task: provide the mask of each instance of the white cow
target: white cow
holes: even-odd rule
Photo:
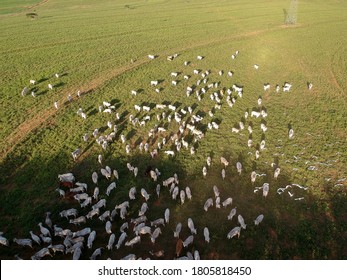
[[[263,189],[263,195],[265,198],[268,194],[269,190],[269,184],[268,183],[264,183],[262,187]]]
[[[237,171],[239,174],[240,176],[242,171],[242,166],[241,162],[237,162],[236,165]]]
[[[208,198],[205,203],[204,206],[204,210],[207,211],[208,211],[208,208],[212,206],[213,206],[213,199],[212,198]]]
[[[204,234],[205,241],[208,243],[210,242],[210,236],[209,229],[206,227],[205,227],[203,232]]]
[[[262,215],[261,213],[254,221],[255,225],[259,225],[260,223],[260,221],[261,223],[264,217],[263,213]]]
[[[235,227],[227,234],[227,238],[230,239],[237,235],[239,237],[240,235],[241,227]]]
[[[283,87],[283,92],[289,92],[292,86],[291,84],[286,82]]]
[[[230,197],[228,198],[222,202],[222,206],[225,207],[232,204],[232,198]]]
[[[220,159],[222,164],[223,164],[225,168],[229,165],[229,162],[225,159],[227,158],[221,157]]]
[[[244,221],[244,219],[239,213],[238,217],[238,221],[240,224],[241,228],[246,229],[246,225]]]

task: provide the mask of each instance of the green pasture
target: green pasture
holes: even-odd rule
[[[130,253],[143,258],[150,257],[149,251],[164,250],[168,259],[174,258],[176,240],[172,232],[178,222],[183,223],[181,239],[190,235],[186,218],[192,217],[199,233],[185,252],[199,250],[202,259],[347,259],[346,243],[347,127],[346,97],[347,81],[346,21],[347,3],[332,0],[299,1],[297,26],[283,26],[283,9],[288,9],[290,1],[263,0],[179,1],[135,1],[49,0],[33,8],[39,16],[33,19],[25,16],[34,10],[24,8],[38,1],[13,1],[0,2],[0,127],[0,229],[11,242],[13,238],[28,238],[30,229],[39,233],[38,223],[44,220],[45,212],[50,211],[55,224],[64,227],[71,227],[66,220],[59,217],[60,210],[80,207],[76,201],[61,199],[55,190],[59,185],[57,175],[73,171],[78,181],[88,183],[88,194],[93,195],[92,171],[98,171],[101,197],[107,198],[107,209],[112,210],[114,206],[128,199],[128,190],[137,186],[137,199],[130,202],[128,217],[136,217],[143,201],[139,190],[144,187],[151,195],[147,217],[150,221],[162,217],[166,208],[171,210],[170,222],[153,246],[146,235],[141,245],[103,253],[102,258],[120,259]],[[134,105],[154,105],[160,103],[176,103],[178,109],[193,106],[194,112],[205,116],[201,123],[206,136],[195,145],[197,152],[193,155],[184,148],[172,158],[160,151],[156,159],[136,148],[139,143],[148,139],[148,130],[158,123],[156,115],[163,112],[154,108],[148,113],[134,111]],[[210,81],[220,81],[220,88],[229,88],[234,84],[245,86],[242,99],[232,92],[237,101],[231,109],[227,104],[225,90],[220,110],[214,109],[213,119],[208,114],[215,104],[209,98],[214,89],[208,91],[199,103],[194,93],[188,98],[185,92],[198,79],[192,69],[211,70]],[[158,183],[178,173],[180,189],[190,186],[194,198],[184,203],[172,200],[168,190],[163,186],[159,199],[155,193],[156,184],[143,174],[148,166],[158,168],[161,173]],[[268,130],[263,136],[260,129],[261,118],[247,118],[244,130],[239,134],[230,132],[249,111],[256,107],[259,95],[269,116],[265,119]],[[83,135],[99,128],[102,134],[111,133],[106,121],[116,123],[119,129],[114,142],[104,152],[91,135],[88,143],[82,140]],[[118,170],[120,177],[116,188],[108,198],[105,193],[109,182],[100,175],[100,165],[97,161],[98,153],[103,155],[105,165]],[[229,208],[202,210],[206,199],[213,196],[213,185],[219,186],[222,201],[228,197],[233,197],[233,205]],[[13,244],[9,247],[0,246],[0,258],[13,259],[15,254],[29,259],[39,248],[21,248]],[[238,224],[236,216],[229,222],[226,217],[234,206],[245,219],[248,228],[241,231],[240,238],[226,239],[227,233]],[[95,218],[86,225],[99,230],[93,249],[107,245],[108,237],[101,222]],[[257,145],[265,136],[266,148],[256,161],[254,157],[255,148],[247,147],[249,121],[253,124],[252,140]],[[308,187],[307,191],[292,189],[296,197],[303,196],[304,200],[296,201],[287,194],[278,195],[276,189],[293,183]],[[162,138],[178,131],[179,126],[174,120],[170,123],[162,122],[168,131],[152,142],[152,150]],[[105,101],[111,102],[122,117],[117,121],[115,114],[99,113],[98,108]],[[144,127],[132,126],[128,119],[131,114],[139,119],[149,114],[152,118]],[[267,181],[270,185],[270,194],[265,198],[253,190]],[[275,84],[293,83],[292,91],[275,93]],[[225,181],[221,177],[221,155],[229,160]],[[201,173],[208,156],[212,156],[212,164],[205,179]],[[119,134],[124,134],[133,151],[127,155]],[[251,184],[250,175],[253,170],[267,175]],[[162,80],[160,93],[156,93],[149,82],[156,79]],[[128,162],[140,169],[136,179],[125,166]],[[83,151],[81,157],[74,163],[70,153],[78,147]],[[220,130],[209,130],[206,125],[211,119],[219,122]],[[273,179],[274,161],[282,168],[278,180]],[[205,226],[210,229],[211,242],[206,244],[202,233]],[[123,220],[117,219],[112,225],[117,237]],[[253,221],[260,213],[265,215],[264,221],[256,228]],[[171,84],[173,71],[179,72],[177,87]],[[86,121],[75,113],[80,107],[87,113]],[[242,175],[238,174],[235,167],[237,160],[243,163]],[[288,126],[294,127],[295,139],[288,139]],[[84,249],[82,258],[88,259],[94,250]],[[264,92],[263,83],[271,83],[270,91]],[[27,86],[30,92],[23,97],[20,92]],[[167,61],[166,56],[180,54],[172,61]],[[141,90],[136,97],[129,93],[134,89]],[[157,54],[157,59],[149,60],[147,54]],[[237,49],[240,53],[235,60],[230,59]],[[59,253],[54,258],[73,258]],[[79,213],[84,216],[90,209],[80,209]],[[52,108],[55,101],[59,101],[59,110]],[[175,149],[170,141],[165,150]],[[312,90],[307,90],[307,81],[313,84]],[[233,78],[226,75],[227,71],[234,71]],[[183,79],[183,74],[192,76],[188,81]],[[54,84],[54,90],[48,90],[48,83]],[[38,82],[34,85],[29,84],[30,78]],[[79,99],[76,94],[79,89],[83,93]],[[202,61],[196,59],[197,55],[205,56]],[[70,93],[74,101],[66,102]],[[218,70],[224,70],[224,75],[218,76]],[[253,68],[254,64],[260,65],[258,71]],[[36,92],[35,98],[30,95],[31,90]],[[313,165],[318,170],[308,170]],[[184,61],[191,61],[187,67]]]

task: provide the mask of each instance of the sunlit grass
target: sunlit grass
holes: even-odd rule
[[[37,9],[40,18],[32,20],[19,16],[0,19],[3,24],[0,61],[4,74],[0,76],[2,109],[0,113],[2,150],[9,151],[2,159],[0,174],[2,188],[0,229],[10,237],[26,237],[49,209],[58,224],[69,225],[57,215],[63,208],[78,207],[77,202],[60,200],[56,191],[58,174],[72,171],[79,181],[88,183],[90,195],[93,189],[91,173],[101,168],[96,155],[103,154],[105,163],[120,173],[117,190],[108,198],[109,208],[127,199],[129,189],[137,185],[138,197],[142,186],[151,192],[149,220],[162,217],[166,208],[170,208],[172,215],[170,224],[165,227],[155,249],[165,248],[169,257],[173,256],[175,245],[172,232],[177,222],[183,223],[182,238],[188,237],[187,218],[192,216],[199,233],[193,245],[205,259],[325,259],[346,258],[346,250],[338,245],[338,240],[345,238],[345,186],[335,187],[337,181],[346,177],[346,135],[347,125],[345,107],[346,75],[346,40],[340,36],[345,26],[343,9],[335,3],[300,2],[299,26],[282,28],[282,8],[286,8],[288,1],[221,1],[217,3],[209,1],[178,1],[174,3],[163,1],[132,2],[122,1],[82,1],[50,1]],[[178,109],[197,104],[195,111],[206,114],[202,124],[207,127],[209,110],[213,107],[209,90],[199,103],[194,95],[186,97],[185,88],[198,80],[192,70],[196,69],[211,70],[210,81],[221,81],[221,87],[229,88],[234,84],[244,85],[244,94],[231,109],[226,103],[224,94],[222,109],[216,110],[213,119],[220,121],[220,130],[207,130],[194,156],[184,149],[172,159],[161,152],[156,160],[136,149],[137,142],[148,139],[148,132],[156,123],[157,108],[150,111],[151,119],[144,127],[133,127],[128,120],[130,114],[142,118],[146,113],[137,114],[133,106],[167,102],[180,104]],[[259,143],[263,136],[260,130],[261,119],[247,118],[245,130],[241,134],[232,133],[230,128],[239,123],[245,111],[256,107],[260,95],[267,110],[266,150],[262,151],[259,161],[254,159],[255,148],[247,148],[249,120],[253,123],[253,143]],[[158,167],[162,174],[158,183],[177,172],[181,189],[190,186],[194,198],[182,205],[171,199],[167,189],[163,187],[160,198],[156,200],[155,183],[143,175],[148,166]],[[214,196],[212,188],[216,184],[221,192],[221,201],[230,196],[248,225],[239,240],[226,240],[226,234],[237,224],[236,217],[230,222],[226,218],[232,208],[203,210],[205,199]],[[120,129],[115,142],[104,152],[92,137],[86,144],[81,137],[97,128],[110,132],[106,125],[108,119],[118,124]],[[287,195],[278,196],[276,189],[292,183],[308,186],[309,192],[295,191],[306,198],[303,202],[294,201]],[[37,117],[43,120],[11,147],[7,140],[20,125]],[[104,101],[112,102],[123,117],[118,122],[113,114],[98,113],[98,107]],[[34,86],[38,97],[20,96],[22,88],[29,85],[29,79],[44,80]],[[72,94],[75,101],[62,105],[46,119],[44,112],[52,110],[54,100],[65,101],[68,94]],[[255,186],[260,186],[265,182],[270,182],[270,194],[266,199],[253,192]],[[292,92],[275,94],[275,84],[293,83]],[[220,156],[226,156],[230,162],[224,182],[221,177]],[[128,156],[119,138],[119,134],[132,135],[127,141],[133,150]],[[143,201],[139,199],[131,203],[128,216],[136,216]],[[154,79],[162,79],[163,92],[156,93],[149,83]],[[203,178],[202,169],[209,154],[213,159],[207,178]],[[204,225],[210,227],[211,243],[208,247],[204,242],[202,232]],[[144,249],[136,248],[136,255],[145,257],[152,248],[146,238]],[[277,181],[273,179],[272,162],[278,162],[282,173]],[[127,162],[139,167],[139,176],[135,179],[125,166]],[[83,152],[80,161],[74,163],[70,153],[79,146]],[[250,179],[251,170],[267,174],[252,185]],[[3,258],[12,258],[19,248],[1,249]],[[263,224],[254,228],[253,221],[260,212],[266,215]],[[171,85],[171,71],[181,72],[177,87]],[[110,255],[113,259],[125,256],[130,250],[123,249]],[[174,120],[168,126],[166,135],[179,129]],[[78,99],[76,93],[78,88],[93,89]],[[242,175],[238,176],[235,165],[240,160],[244,167]],[[80,107],[88,114],[85,121],[75,113]],[[288,125],[295,129],[295,139],[288,140]],[[109,182],[102,178],[100,185],[103,197]],[[98,239],[96,246],[105,246],[108,237]],[[165,56],[180,53],[174,61],[167,61]],[[132,89],[143,89],[136,97],[129,95]],[[145,57],[151,53],[160,56],[151,62]],[[264,92],[263,83],[271,83],[270,92]],[[94,220],[90,226],[103,229],[103,225]],[[47,83],[60,86],[48,92]],[[307,90],[307,81],[314,84],[312,91]],[[241,52],[233,61],[231,55],[237,50]],[[117,220],[113,228],[118,228],[124,221]],[[188,81],[182,80],[185,74],[193,76]],[[196,55],[204,55],[204,60],[196,61]],[[232,79],[225,74],[229,71],[235,72]],[[310,165],[316,166],[318,170],[307,170]],[[257,71],[252,67],[256,62],[260,67]],[[187,60],[192,62],[188,67],[182,63]],[[224,70],[224,76],[217,75],[219,70]],[[59,79],[54,77],[55,72],[62,75]],[[85,259],[92,253],[84,251]]]

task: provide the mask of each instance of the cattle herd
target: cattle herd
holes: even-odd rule
[[[101,167],[90,174],[91,184],[84,183],[71,172],[62,172],[58,176],[57,199],[66,199],[72,206],[55,213],[46,212],[43,220],[25,236],[8,239],[5,233],[0,233],[0,243],[4,246],[12,246],[18,253],[13,258],[50,259],[112,259],[117,251],[126,248],[124,255],[118,259],[172,258],[177,259],[199,259],[202,246],[208,246],[215,233],[206,225],[197,227],[194,223],[195,216],[183,218],[175,224],[169,216],[178,214],[168,207],[161,214],[155,209],[156,201],[171,199],[182,205],[194,201],[194,189],[181,184],[178,174],[173,170],[171,175],[164,178],[160,170],[154,166],[142,170],[129,161],[126,165],[126,172],[119,172],[108,165],[102,155],[115,141],[124,146],[125,154],[135,156],[139,152],[152,160],[161,156],[170,159],[184,150],[187,155],[194,157],[207,133],[212,133],[225,124],[215,117],[216,112],[224,106],[230,111],[246,93],[244,86],[233,83],[234,71],[225,68],[215,72],[209,69],[193,69],[191,61],[183,61],[181,71],[172,71],[168,76],[166,85],[173,92],[179,83],[186,84],[184,92],[187,102],[183,105],[179,103],[136,104],[132,112],[125,116],[117,112],[116,106],[110,100],[96,106],[99,114],[110,116],[107,122],[107,129],[102,132],[98,127],[84,134],[81,145],[71,152],[72,159],[77,162],[83,153],[83,142],[93,142],[100,147],[100,153],[95,160]],[[217,185],[213,185],[205,192],[213,194],[204,201],[199,201],[202,214],[215,209],[227,209],[229,214],[224,218],[230,225],[230,229],[225,234],[225,242],[232,242],[250,227],[266,226],[266,218],[262,212],[252,217],[247,217],[237,209],[237,202],[230,196],[223,195]],[[245,110],[235,125],[227,128],[231,136],[248,132],[245,148],[252,160],[257,161],[266,150],[266,135],[268,131],[267,117],[268,113],[263,104],[263,100],[260,95],[255,101],[252,111]],[[267,182],[258,183],[256,178],[261,177],[277,180],[281,175],[281,169],[278,163],[271,163],[272,174],[260,174],[253,169],[248,178],[256,196],[261,193],[259,199],[266,199],[270,191],[280,196],[287,195],[295,201],[303,200],[304,196],[296,196],[296,189],[306,191],[308,187],[297,184],[289,183],[282,187],[273,187]],[[227,155],[216,155],[211,152],[201,164],[202,178],[208,177],[213,164],[220,167],[222,181],[228,176],[245,176],[244,162],[238,160],[235,165]],[[125,200],[114,203],[118,191],[123,188],[119,183],[119,179],[130,176],[134,178],[146,174],[149,185],[133,186],[127,190],[128,196]],[[136,130],[141,129],[146,131],[141,141],[132,142],[123,130],[119,123],[125,123]],[[292,91],[292,86],[288,81],[274,86],[273,95]],[[148,80],[150,87],[158,94],[165,90],[163,80]],[[206,95],[210,106],[204,113],[198,110],[199,104]],[[226,75],[230,82],[230,86],[223,86],[217,77]],[[134,100],[144,92],[134,88],[129,94]],[[294,130],[291,126],[286,136],[290,142],[295,138]],[[262,134],[261,143],[254,143],[253,133]],[[159,246],[162,240],[171,240],[175,246]],[[81,107],[76,113],[85,120],[88,116]],[[263,92],[270,92],[272,87],[269,83],[264,83]],[[200,55],[193,60],[195,65],[206,58]],[[238,50],[230,56],[231,61],[238,58],[240,54]],[[167,57],[168,61],[178,59],[179,55],[175,54]],[[262,69],[258,64],[254,64],[251,71],[258,71]],[[158,55],[147,55],[150,60],[158,59]],[[25,87],[21,94],[25,97],[29,89]],[[55,109],[60,110],[58,101],[53,104]],[[49,84],[48,88],[54,91],[54,85]],[[73,99],[70,94],[67,100],[72,103]],[[308,89],[312,90],[312,84],[308,83]],[[35,80],[30,80],[30,84],[36,84]],[[195,243],[197,238],[204,242]],[[79,91],[76,98],[82,96]],[[59,80],[59,74],[54,75]],[[259,127],[253,124],[259,122]],[[175,216],[175,221],[181,219]],[[202,254],[201,258],[208,258]],[[149,215],[152,210],[155,214]]]

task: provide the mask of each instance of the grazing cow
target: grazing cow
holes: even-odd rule
[[[114,242],[115,242],[115,234],[112,233],[110,236],[108,243],[109,244],[105,247],[109,250],[112,250]]]
[[[229,162],[223,157],[220,158],[222,164],[223,164],[225,168],[229,165]]]
[[[268,84],[264,84],[264,91],[266,91],[270,89],[270,84],[266,83]]]
[[[239,239],[241,228],[242,227],[235,227],[227,234],[227,238],[230,239],[237,235]]]
[[[168,108],[173,111],[177,110],[176,109],[176,106],[170,104],[169,106],[168,104]]]
[[[197,231],[195,227],[194,228],[194,223],[192,219],[190,218],[188,218],[188,219],[187,223],[188,221],[188,226],[191,231],[192,234],[197,234]]]
[[[276,88],[276,93],[279,93],[280,89],[280,87],[277,83]]]
[[[216,208],[218,208],[219,210],[220,206],[220,197],[218,197],[220,196],[216,197],[215,204]]]
[[[266,144],[265,140],[262,140],[260,143],[260,147],[259,145],[260,149],[260,150],[264,150],[265,148],[265,144]]]
[[[258,70],[259,69],[259,65],[255,64],[254,65],[254,69]]]
[[[31,257],[32,260],[39,260],[46,256],[54,257],[50,254],[49,248],[42,248],[41,250],[37,252],[32,256]]]
[[[291,84],[286,82],[283,87],[283,92],[289,92],[292,86]]]
[[[162,218],[158,218],[160,219],[157,219],[153,221],[149,224],[151,224],[151,226],[155,226],[156,227],[161,225],[165,225],[165,220]]]
[[[237,162],[236,165],[237,170],[239,174],[240,175],[241,175],[242,169],[242,164],[239,162]]]
[[[205,227],[203,232],[204,234],[205,241],[208,243],[210,242],[210,236],[209,229],[206,227]]]
[[[28,91],[28,88],[26,87],[24,87],[21,93],[22,96],[24,97]]]
[[[228,198],[222,202],[222,206],[225,207],[232,204],[232,198],[230,197]]]
[[[259,107],[260,105],[261,107],[262,102],[262,98],[260,97],[259,97],[257,102]]]
[[[180,239],[179,238],[176,244],[176,256],[179,257],[182,251],[183,247],[183,241]]]
[[[262,215],[261,213],[254,221],[255,225],[259,225],[260,223],[260,221],[261,223],[264,217],[263,213]]]
[[[277,179],[280,173],[280,169],[281,168],[277,167],[274,172],[274,178]]]
[[[109,196],[111,191],[116,188],[116,184],[117,183],[113,182],[107,187],[106,194],[108,196]]]
[[[22,246],[28,246],[32,248],[33,248],[32,245],[32,240],[30,239],[20,239],[14,238],[13,241],[19,245]],[[5,240],[5,244],[8,244],[8,240],[7,243]]]
[[[265,124],[263,123],[261,123],[260,127],[263,132],[265,133],[267,130],[267,128]]]
[[[69,222],[70,223],[77,225],[80,225],[82,223],[86,223],[86,217],[82,216],[78,217],[74,219],[70,219]]]
[[[60,181],[60,182],[65,183],[63,182],[72,183],[75,181],[75,178],[73,174],[71,173],[65,173],[67,174],[62,174],[58,175],[58,177]]]
[[[174,151],[164,151],[164,153],[170,156],[174,156],[175,155]]]
[[[232,209],[229,214],[227,218],[229,219],[227,220],[232,220],[232,219],[236,214],[236,207]]]
[[[206,177],[207,173],[207,169],[205,165],[202,170],[203,176]]]
[[[119,249],[124,242],[126,237],[127,237],[127,235],[124,231],[119,238],[118,243],[117,241],[116,249]]]
[[[165,221],[168,225],[169,222],[170,216],[170,211],[168,207],[165,211],[164,215],[165,219]]]
[[[205,203],[204,206],[204,210],[207,211],[208,211],[208,208],[212,206],[213,206],[213,199],[212,198],[208,198]]]
[[[241,228],[246,229],[246,225],[244,221],[244,219],[239,213],[238,217],[238,221],[240,224]]]
[[[151,109],[149,106],[142,106],[143,111],[149,112]]]
[[[214,194],[216,198],[220,196],[220,193],[218,188],[215,184],[213,187]]]
[[[165,109],[166,107],[166,105],[160,104],[156,104],[156,108],[159,109]]]
[[[264,183],[262,187],[263,189],[263,195],[265,198],[268,194],[269,190],[269,184],[268,183]]]
[[[75,161],[76,161],[78,157],[81,153],[81,149],[79,148],[78,148],[71,153],[74,160]]]
[[[156,86],[160,83],[156,80],[152,80],[150,83],[151,86]]]
[[[137,105],[134,105],[135,110],[139,112],[141,111],[141,106]]]
[[[145,199],[147,202],[150,196],[144,188],[141,189],[141,194]]]
[[[138,216],[142,216],[145,215],[145,214],[148,209],[148,204],[145,202],[144,202],[141,207],[139,212]]]
[[[254,183],[256,179],[257,175],[258,174],[254,171],[252,171],[251,174],[251,182]]]
[[[256,150],[255,153],[255,158],[258,159],[259,159],[260,155],[260,154],[259,150]]]
[[[232,132],[239,133],[240,130],[234,127],[232,128]]]
[[[194,237],[195,236],[191,235],[187,237],[183,243],[183,247],[187,247],[188,246],[192,243],[193,243]]]
[[[179,222],[176,226],[174,233],[174,237],[175,237],[179,238],[179,234],[180,234],[182,228],[182,224],[180,223]]]
[[[187,186],[185,189],[186,195],[189,200],[193,199],[192,198],[192,196],[190,188]]]

